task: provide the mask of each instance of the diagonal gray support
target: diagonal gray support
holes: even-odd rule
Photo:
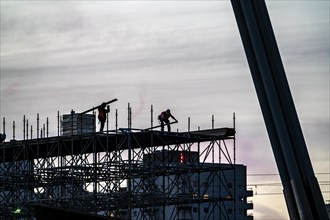
[[[291,219],[302,219],[307,220],[316,219],[328,219],[320,188],[314,173],[305,142],[289,87],[272,27],[264,0],[231,0],[240,33],[249,65],[269,136],[279,172],[284,189],[284,193],[289,213]]]

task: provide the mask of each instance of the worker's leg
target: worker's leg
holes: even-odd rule
[[[100,128],[100,132],[102,132],[104,127],[105,121],[101,120],[100,122],[101,122]]]
[[[168,131],[169,133],[171,131],[170,122],[168,119],[163,121],[166,123]]]
[[[161,125],[161,131],[164,131],[164,123],[161,119],[160,121]]]

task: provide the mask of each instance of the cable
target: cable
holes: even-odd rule
[[[247,176],[279,176],[279,173],[256,173],[254,174],[247,174]],[[330,173],[327,173],[324,172],[320,173],[315,173],[315,175],[330,175]]]
[[[282,183],[278,182],[280,183],[273,182],[271,183],[251,183],[246,185],[249,186],[282,186]],[[330,183],[330,181],[319,181],[319,183],[318,181],[319,185],[329,185]]]

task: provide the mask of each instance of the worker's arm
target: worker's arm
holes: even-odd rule
[[[171,114],[171,118],[172,118],[177,122],[179,121],[172,115]]]

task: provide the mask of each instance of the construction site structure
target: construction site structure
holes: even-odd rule
[[[84,118],[73,112],[69,115],[58,116],[58,136],[48,137],[48,130],[43,130],[44,136],[40,135],[36,138],[25,138],[21,140],[11,139],[0,144],[0,219],[29,219],[35,217],[35,207],[40,205],[50,207],[59,208],[123,219],[229,219],[246,220],[254,218],[247,212],[254,207],[247,199],[253,194],[251,190],[246,190],[246,167],[235,163],[235,122],[233,127],[214,128],[214,120],[212,116],[212,129],[190,131],[190,126],[186,132],[163,132],[153,129],[131,129],[132,120],[131,109],[129,105],[128,110],[128,128],[118,128],[117,121],[117,109],[115,129],[97,133],[91,124],[91,118],[95,120],[95,114],[84,114]],[[84,123],[85,116],[88,122]]]

